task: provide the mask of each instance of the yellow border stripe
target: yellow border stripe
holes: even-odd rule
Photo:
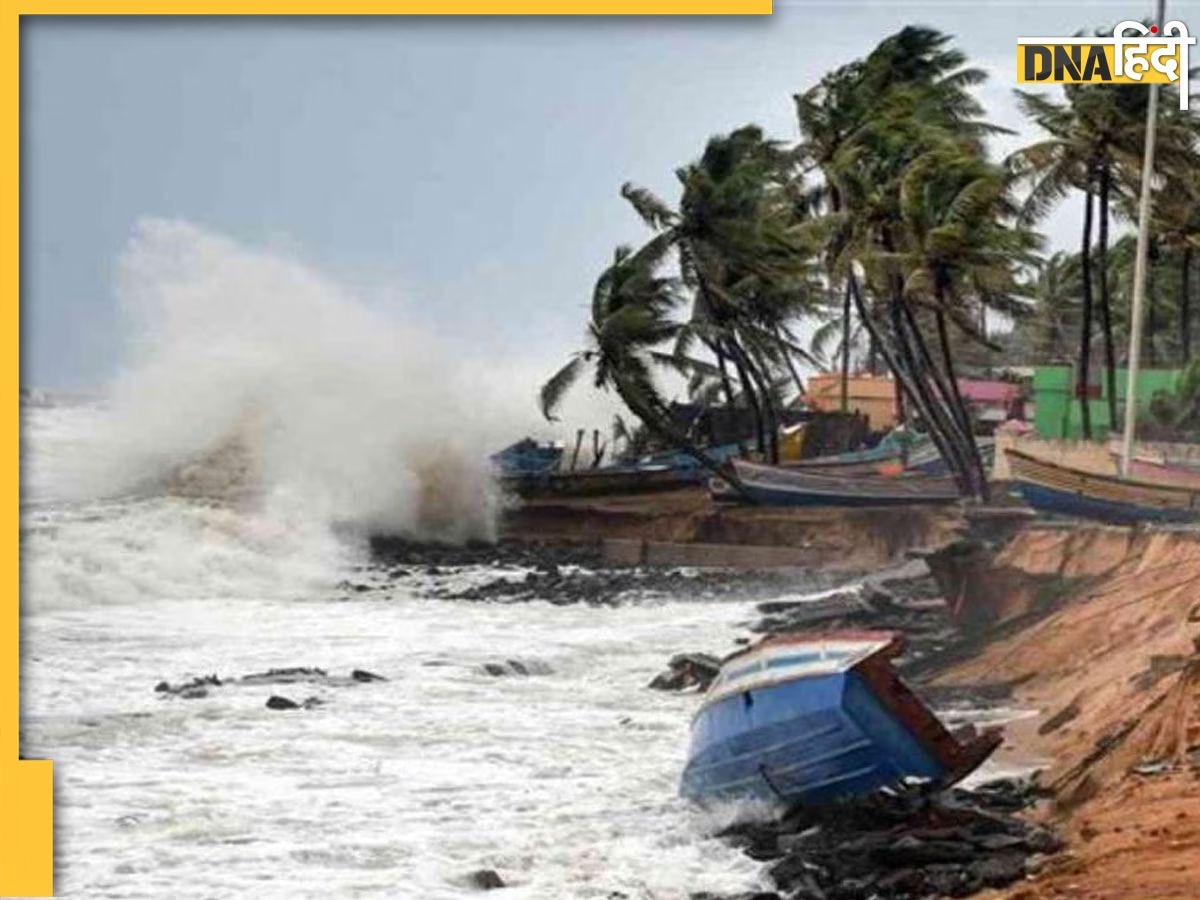
[[[397,3],[378,0],[357,0],[342,7],[330,7],[325,0],[302,0],[292,3],[273,2],[241,3],[224,0],[220,2],[165,4],[131,0],[121,3],[86,0],[59,2],[52,0],[27,0],[19,4],[20,15],[291,15],[337,16],[352,15],[487,16],[536,15],[564,16],[615,15],[698,15],[702,16],[767,15],[772,14],[772,0],[574,0],[453,0],[449,2],[434,0],[412,0]]]
[[[8,299],[3,321],[4,364],[0,388],[9,399],[10,411],[3,421],[5,476],[2,480],[4,586],[0,608],[0,896],[50,896],[53,891],[53,764],[48,761],[18,761],[19,743],[19,323],[19,141],[19,20],[15,10],[6,9],[3,18],[4,73],[3,80],[3,118],[13,126],[5,145],[7,150],[1,259]]]

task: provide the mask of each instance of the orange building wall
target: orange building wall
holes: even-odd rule
[[[877,376],[862,375],[850,377],[848,384],[849,410],[859,412],[866,416],[871,430],[881,430],[893,427],[897,422],[894,381],[890,376]],[[841,410],[841,379],[839,374],[821,373],[808,377],[807,400],[812,408],[822,411],[835,412]]]

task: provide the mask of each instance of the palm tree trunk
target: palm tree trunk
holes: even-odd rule
[[[897,280],[893,300],[893,327],[901,341],[902,357],[906,358],[926,410],[926,426],[931,434],[939,431],[952,454],[944,457],[965,487],[965,493],[979,497],[981,489],[970,461],[970,454],[965,445],[970,440],[969,431],[964,434],[953,407],[950,390],[942,382],[938,371],[911,310],[902,298],[902,286]]]
[[[842,315],[842,331],[841,392],[840,407],[843,414],[849,413],[849,369],[851,334],[851,301],[849,280],[847,280],[844,292]]]
[[[735,489],[744,494],[743,486],[731,467],[711,456],[672,426],[669,410],[646,401],[619,376],[614,379],[614,386],[623,403],[644,424],[647,429],[669,445],[673,446],[690,455],[715,474],[727,482]]]
[[[1191,246],[1185,246],[1182,253],[1181,268],[1181,283],[1179,305],[1180,346],[1181,362],[1186,366],[1191,360],[1190,307],[1190,272],[1192,260],[1192,250]]]
[[[767,451],[763,412],[760,405],[758,397],[744,364],[744,360],[740,353],[740,349],[733,340],[727,338],[723,341],[727,352],[737,371],[743,394],[746,398],[751,409],[755,425],[757,451],[761,458],[765,458]]]
[[[1089,380],[1092,304],[1092,279],[1090,250],[1091,246],[1093,209],[1093,196],[1090,188],[1085,191],[1085,201],[1082,244],[1081,248],[1082,296],[1080,351],[1076,382],[1076,391],[1080,404],[1081,424],[1083,436],[1086,440],[1090,440],[1092,436],[1090,413]]]
[[[989,498],[989,487],[987,474],[984,470],[982,459],[970,425],[969,415],[958,385],[952,355],[944,313],[939,309],[936,313],[936,322],[944,368],[953,393],[953,402],[967,436],[967,445],[970,452],[971,462],[976,471],[976,475],[981,491],[981,498],[986,502]]]
[[[1118,416],[1116,390],[1116,358],[1112,326],[1107,258],[1110,190],[1110,167],[1105,163],[1100,168],[1099,195],[1099,224],[1097,256],[1097,266],[1099,277],[1100,316],[1104,343],[1106,379],[1105,393],[1107,394],[1110,431],[1118,428]]]
[[[806,389],[791,356],[790,348],[784,340],[783,334],[780,326],[776,325],[773,330],[777,343],[778,341],[780,351],[788,368],[792,379],[797,389],[798,395],[802,397],[806,395]]]
[[[874,346],[893,375],[913,399],[914,403],[920,411],[921,403],[911,378],[899,360],[886,345],[879,333],[877,324],[869,315],[857,283],[857,279],[850,277],[851,293],[857,314],[863,323]],[[930,428],[930,435],[942,456],[948,461],[952,460],[952,455],[942,435],[935,429]],[[961,492],[968,493],[952,463],[951,468]],[[924,418],[929,421],[930,417],[921,412]]]
[[[779,438],[781,414],[768,378],[766,365],[758,354],[748,354],[749,370],[756,383],[763,406],[765,425],[767,433],[768,453],[769,462],[773,465],[779,464]]]
[[[726,356],[719,342],[706,342],[717,359],[723,391],[725,395],[727,407],[734,422],[736,423],[736,408],[735,395],[728,372]],[[737,432],[736,440],[739,456],[746,457],[746,451],[742,435]]]

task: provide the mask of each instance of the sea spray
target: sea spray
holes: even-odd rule
[[[278,501],[304,506],[323,521],[444,540],[493,537],[499,496],[487,459],[487,451],[536,424],[532,402],[479,409],[465,373],[435,341],[368,308],[342,288],[287,255],[251,248],[185,222],[150,219],[140,222],[121,260],[118,291],[131,327],[128,364],[110,388],[107,424],[89,450],[83,492],[109,496],[161,488],[175,493],[259,498],[267,507]]]

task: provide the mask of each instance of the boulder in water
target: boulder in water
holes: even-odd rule
[[[669,668],[657,676],[650,682],[649,687],[658,690],[678,691],[696,687],[702,692],[707,690],[719,672],[721,663],[716,657],[705,653],[683,653],[675,656],[668,663]]]
[[[469,874],[468,880],[473,887],[482,890],[490,890],[504,888],[506,884],[498,873],[492,869],[480,869]]]

